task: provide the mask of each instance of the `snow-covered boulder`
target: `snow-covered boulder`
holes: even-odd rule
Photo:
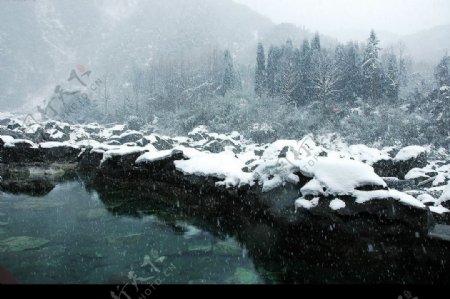
[[[353,195],[355,190],[363,188],[371,190],[376,189],[381,189],[387,187],[386,183],[377,175],[375,173],[372,167],[364,163],[348,159],[344,159],[323,157],[319,157],[317,161],[314,165],[311,171],[313,175],[313,179],[304,186],[301,190],[303,196],[311,195],[316,196],[320,195],[327,196],[338,196]]]
[[[425,167],[428,163],[427,158],[427,149],[419,146],[410,146],[404,148],[400,150],[394,158],[390,158],[388,159],[384,158],[378,161],[373,164],[374,169],[377,174],[383,177],[396,177],[404,180],[407,173],[414,168],[421,168]]]

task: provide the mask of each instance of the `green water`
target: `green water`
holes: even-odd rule
[[[253,284],[267,282],[258,273],[244,246],[228,235],[215,236],[186,219],[177,219],[178,215],[170,215],[169,211],[123,205],[127,198],[119,200],[123,211],[128,209],[131,213],[117,213],[109,206],[107,207],[96,192],[88,192],[81,182],[74,181],[60,184],[50,193],[43,197],[33,197],[0,193],[0,264],[11,272],[19,283],[40,284],[120,284],[131,283],[135,280],[139,283],[150,283],[157,281],[166,284],[180,283],[209,284],[244,283]]]

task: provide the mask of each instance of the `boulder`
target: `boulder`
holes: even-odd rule
[[[0,190],[4,192],[16,194],[27,194],[33,196],[43,196],[47,194],[53,190],[55,186],[52,182],[44,179],[22,179],[18,180],[4,180],[0,182]]]
[[[427,157],[426,153],[422,153],[416,157],[405,160],[387,159],[380,160],[376,162],[372,165],[374,169],[375,173],[382,177],[396,177],[402,180],[405,179],[405,175],[413,168],[423,168],[428,164]]]

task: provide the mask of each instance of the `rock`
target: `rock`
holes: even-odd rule
[[[224,151],[224,147],[219,141],[215,140],[208,142],[204,147],[203,146],[204,150],[210,151],[212,153],[219,153]]]
[[[14,120],[12,120],[8,123],[7,128],[11,130],[15,130],[15,129],[23,127],[21,125],[21,124]]]
[[[47,148],[31,148],[30,144],[25,143],[21,146],[16,144],[16,147],[0,149],[4,161],[11,163],[70,163],[76,161],[82,149],[75,148],[70,146],[64,146],[64,145]]]
[[[390,188],[395,189],[400,191],[407,190],[411,190],[415,188],[416,186],[416,181],[414,180],[401,180],[395,177],[386,177],[382,179],[386,182],[386,183],[389,189]]]
[[[237,284],[257,284],[261,282],[259,276],[255,271],[248,269],[240,267],[238,267],[231,278],[227,279],[226,283]]]
[[[151,144],[158,150],[168,150],[173,148],[172,143],[173,145],[173,142],[169,140],[160,138],[159,136],[155,135],[154,134],[156,141]]]
[[[42,196],[47,194],[51,192],[55,187],[55,185],[49,181],[40,179],[27,179],[23,180],[5,180],[2,182],[0,182],[0,191],[16,194],[27,194],[33,196]]]
[[[117,140],[111,140],[106,142],[105,143],[105,144],[110,145],[121,145],[121,142]]]
[[[127,132],[120,135],[118,141],[122,144],[133,142],[136,142],[143,138],[143,134],[139,132],[135,131],[130,131],[132,132]]]
[[[42,247],[48,244],[50,241],[42,238],[36,238],[25,236],[19,236],[17,237],[11,237],[7,239],[0,241],[0,250],[4,252],[19,252],[27,250],[37,249]]]
[[[374,169],[375,173],[382,177],[396,177],[404,181],[406,175],[411,169],[416,168],[423,168],[428,164],[427,157],[426,153],[422,153],[416,157],[405,161],[392,159],[379,160],[372,165]]]

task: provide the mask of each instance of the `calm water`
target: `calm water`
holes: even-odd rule
[[[43,197],[32,197],[24,195],[0,194],[0,265],[9,270],[20,283],[62,283],[115,284],[131,282],[150,283],[158,279],[163,283],[259,283],[268,282],[267,278],[261,277],[244,247],[233,238],[228,236],[216,236],[194,225],[187,218],[181,219],[169,212],[143,206],[137,207],[129,206],[130,213],[114,213],[110,202],[107,207],[96,192],[88,192],[81,182],[74,181],[60,184],[49,194]],[[126,202],[126,198],[122,198],[117,205]]]

